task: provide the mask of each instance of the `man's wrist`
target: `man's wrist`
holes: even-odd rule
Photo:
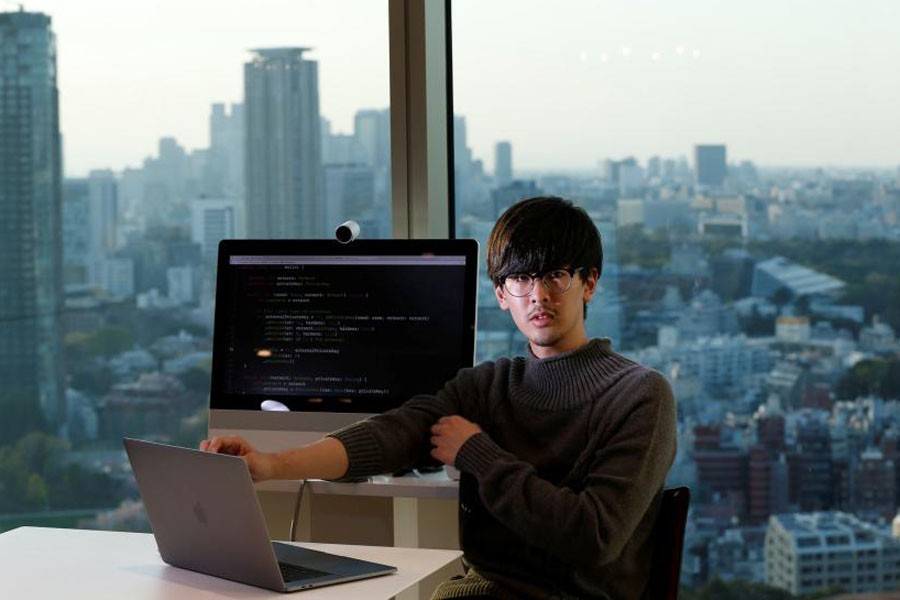
[[[497,446],[487,433],[481,431],[467,438],[457,453],[454,465],[457,469],[477,475],[491,467],[495,461],[508,453]]]

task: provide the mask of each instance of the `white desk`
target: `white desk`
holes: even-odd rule
[[[35,598],[165,600],[193,600],[207,598],[257,599],[264,598],[286,598],[285,595],[169,566],[161,561],[152,535],[146,534],[64,529],[22,527],[0,535],[0,599]],[[304,543],[302,546],[393,565],[399,569],[396,574],[300,592],[296,600],[389,599],[460,557],[460,551],[391,547]]]

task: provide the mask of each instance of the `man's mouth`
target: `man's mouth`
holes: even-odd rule
[[[551,312],[541,310],[543,311],[537,311],[529,315],[529,321],[537,326],[544,326],[550,324],[555,317],[555,314]]]

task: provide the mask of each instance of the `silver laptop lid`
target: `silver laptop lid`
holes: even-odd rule
[[[284,591],[284,584],[246,463],[237,457],[125,438],[124,442],[162,559],[171,565],[278,591]]]
[[[270,540],[247,466],[241,458],[139,440],[124,438],[124,442],[150,521],[162,559],[171,565],[277,591],[295,591],[394,573],[396,567],[284,544],[273,544]],[[293,580],[284,581],[278,560],[284,563],[302,567]]]

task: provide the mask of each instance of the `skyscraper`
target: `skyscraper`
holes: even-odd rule
[[[223,103],[214,103],[212,107],[209,121],[210,137],[210,175],[213,180],[208,187],[213,188],[219,187],[216,191],[232,198],[243,198],[244,190],[244,148],[245,144],[244,137],[245,123],[244,108],[242,104],[230,104],[230,114]]]
[[[698,185],[712,187],[720,187],[724,184],[727,173],[726,152],[726,145],[695,145],[695,165]]]
[[[61,150],[56,72],[56,46],[50,18],[43,14],[20,11],[0,13],[0,231],[0,381],[0,396],[5,412],[11,409],[23,414],[38,404],[49,423],[60,424],[65,415],[59,320],[62,298]]]
[[[238,237],[236,200],[232,198],[194,198],[191,203],[191,241],[200,245],[203,259],[207,265],[215,266],[218,246],[220,240]]]
[[[512,150],[510,142],[506,141],[500,141],[495,146],[495,166],[494,170],[495,186],[498,188],[506,185],[511,182],[513,176],[512,159]]]
[[[376,206],[385,207],[390,204],[391,190],[391,183],[390,178],[391,172],[390,113],[389,109],[367,109],[358,111],[354,118],[354,137],[367,154],[368,164],[373,168],[374,176],[374,202]]]
[[[252,238],[318,237],[326,235],[323,213],[320,123],[318,91],[318,63],[302,58],[308,48],[255,49],[251,61],[244,65],[244,81],[246,125],[246,203],[247,235]]]
[[[375,168],[377,172],[390,170],[390,114],[388,109],[365,109],[357,111],[354,117],[354,132],[355,136],[366,152],[369,165]]]
[[[92,233],[90,242],[92,258],[95,262],[103,262],[112,255],[118,247],[118,227],[119,223],[118,208],[118,186],[113,172],[108,170],[94,170],[90,172],[88,182],[89,190],[91,229]]]

